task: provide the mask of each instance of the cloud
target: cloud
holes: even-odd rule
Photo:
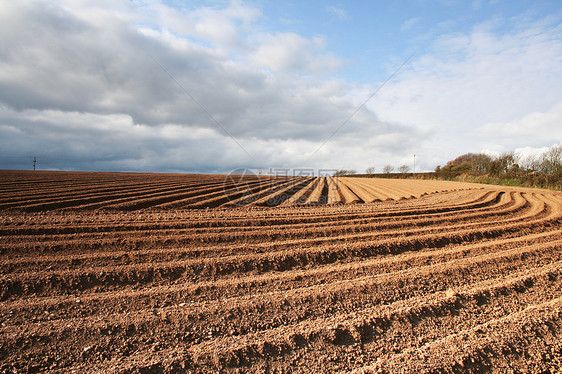
[[[239,47],[245,45],[244,31],[248,31],[254,22],[260,17],[261,13],[257,8],[246,6],[242,1],[233,1],[226,7],[222,8],[207,6],[192,9],[186,8],[174,8],[158,3],[153,7],[155,15],[158,20],[158,26],[161,28],[177,34],[192,37],[206,42],[210,42],[219,47]]]
[[[224,171],[243,166],[286,165],[343,165],[343,160],[352,161],[352,147],[341,142],[358,143],[367,131],[382,153],[395,146],[390,143],[377,141],[385,136],[402,137],[407,130],[382,123],[372,111],[364,110],[338,132],[338,139],[333,139],[311,158],[310,153],[357,108],[361,101],[346,96],[346,92],[353,88],[343,81],[314,78],[321,72],[334,71],[340,64],[339,59],[325,51],[326,40],[321,36],[308,39],[294,33],[264,33],[245,38],[243,29],[260,13],[236,2],[224,9],[172,10],[159,3],[139,13],[124,2],[99,10],[94,3],[67,1],[63,8],[44,1],[9,3],[0,16],[3,27],[0,31],[0,41],[5,47],[0,52],[0,131],[1,135],[0,168],[25,167],[27,158],[38,153],[43,167],[69,169],[177,171]],[[229,39],[211,31],[214,21],[227,22],[234,35]],[[147,24],[142,20],[154,13],[159,14],[166,27]],[[181,16],[194,23],[182,28]],[[350,150],[349,156],[341,157],[342,148]],[[201,43],[192,38],[203,38],[212,44]]]
[[[265,35],[261,38],[261,42],[249,59],[257,65],[266,67],[274,71],[285,70],[295,72],[302,72],[308,74],[317,74],[326,75],[334,71],[341,65],[341,61],[331,54],[322,52],[325,46],[325,40],[322,36],[317,36],[311,39],[305,38],[297,34],[289,32],[285,32],[272,35]]]
[[[11,107],[22,110],[26,109],[74,111],[97,113],[124,113],[131,116],[134,122],[154,126],[164,123],[178,123],[188,126],[218,128],[205,111],[209,112],[235,136],[284,137],[287,130],[277,125],[281,122],[298,122],[293,113],[302,112],[301,107],[311,107],[310,113],[318,112],[314,106],[330,104],[329,100],[315,95],[314,87],[325,83],[305,80],[292,84],[253,67],[237,63],[224,54],[163,31],[144,28],[136,29],[108,14],[104,23],[98,18],[95,25],[88,23],[65,10],[45,5],[41,7],[14,7],[14,13],[4,18],[12,32],[22,29],[23,35],[16,40],[5,34],[0,37],[7,47],[0,52],[3,63],[0,73],[0,100]],[[292,34],[270,37],[257,49],[266,67],[306,72],[324,69],[335,64],[332,58],[313,54],[322,47],[321,37],[311,41]],[[320,126],[311,115],[304,116],[300,136],[309,131],[305,125],[312,121],[311,126]],[[248,114],[256,114],[269,121],[261,124],[247,123],[260,118],[248,118]],[[293,110],[282,110],[293,106]]]
[[[449,159],[460,153],[488,149],[502,152],[529,145],[539,147],[560,141],[560,106],[562,102],[562,63],[562,29],[559,25],[545,21],[527,24],[503,25],[507,31],[501,32],[495,29],[493,24],[487,23],[475,27],[468,33],[445,34],[438,38],[428,52],[419,56],[392,81],[369,106],[385,122],[406,123],[417,129],[431,129],[434,134],[429,140],[432,144],[420,144],[429,152],[433,153],[432,148],[441,146],[441,158],[444,154]]]
[[[342,8],[331,5],[332,6],[328,6],[325,8],[327,12],[336,15],[337,18],[341,20],[347,20],[351,19],[351,18],[346,11]]]
[[[553,145],[558,142],[562,141],[562,101],[545,112],[531,112],[518,119],[508,122],[487,123],[476,130],[477,134],[484,138],[495,139],[499,139],[508,144],[515,144],[526,145],[530,147],[539,147],[545,145]]]
[[[9,157],[17,166],[26,161],[26,156],[37,155],[42,168],[49,168],[97,170],[164,170],[168,171],[179,170],[203,171],[213,166],[211,160],[216,160],[226,165],[233,165],[222,151],[228,148],[230,157],[234,160],[244,158],[242,151],[214,130],[203,128],[187,128],[181,125],[169,124],[156,127],[134,124],[130,116],[110,114],[106,115],[72,112],[27,110],[20,113],[4,108],[0,113],[0,127],[2,155]],[[18,130],[18,135],[16,139],[9,133]]]
[[[367,140],[366,144],[357,145],[353,133],[345,132],[310,157],[318,145],[315,141],[300,139],[279,139],[247,138],[239,139],[244,151],[226,135],[212,129],[188,127],[178,124],[166,124],[159,126],[136,125],[130,116],[113,114],[103,115],[98,114],[49,110],[32,110],[18,111],[4,107],[0,111],[0,167],[5,168],[29,168],[33,156],[37,155],[41,169],[155,171],[225,172],[241,167],[266,168],[274,167],[285,168],[305,167],[342,168],[354,162],[354,155],[359,147],[368,154],[372,155],[372,163],[384,156],[384,152],[393,153],[393,147],[402,147],[408,135],[399,130],[385,131],[379,136],[375,127],[370,133],[364,131],[363,135]],[[249,161],[246,151],[254,158]]]
[[[400,31],[402,32],[406,32],[410,30],[417,24],[420,22],[420,18],[418,17],[412,17],[414,18],[410,18],[404,21],[400,27]]]

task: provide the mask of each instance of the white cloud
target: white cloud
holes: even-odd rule
[[[321,53],[325,46],[325,40],[322,36],[317,36],[311,39],[305,38],[297,34],[288,32],[271,35],[265,35],[261,37],[260,43],[250,58],[256,65],[266,67],[275,71],[284,70],[309,74],[315,74],[326,75],[332,72],[341,65],[341,61],[330,53]]]
[[[445,35],[439,38],[430,51],[419,57],[384,88],[377,99],[370,103],[370,107],[386,122],[406,123],[415,128],[433,129],[434,135],[426,141],[442,146],[442,157],[452,158],[461,153],[489,149],[503,152],[527,145],[540,146],[560,141],[560,107],[562,100],[562,49],[562,28],[558,25],[545,22],[538,22],[506,33],[500,33],[490,28],[490,24],[475,28],[468,34]]]
[[[410,30],[417,24],[420,22],[420,18],[418,17],[412,17],[414,18],[410,18],[404,21],[400,27],[400,31],[402,32],[406,32]]]
[[[221,8],[208,6],[191,9],[183,8],[177,9],[159,3],[153,6],[155,12],[158,19],[158,25],[162,28],[181,35],[194,37],[214,44],[219,47],[234,47],[244,45],[244,41],[242,31],[247,31],[254,22],[262,13],[256,8],[247,6],[241,1],[232,1],[227,7]]]
[[[331,5],[326,7],[326,11],[335,15],[341,20],[347,20],[351,19],[351,18],[345,10],[345,9]]]
[[[514,152],[523,163],[527,160],[531,159],[535,159],[539,157],[548,151],[551,147],[532,147],[528,146],[526,147],[518,148],[514,150]],[[552,144],[552,146],[558,145],[562,145],[562,141],[558,144]]]
[[[484,138],[495,139],[499,139],[508,144],[528,144],[528,146],[539,146],[547,144],[553,144],[562,141],[562,101],[545,112],[531,112],[516,120],[508,122],[487,123],[476,130],[478,135]]]

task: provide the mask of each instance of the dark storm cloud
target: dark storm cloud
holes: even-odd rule
[[[271,70],[272,60],[263,44],[254,52],[263,60],[269,58],[263,67],[253,64],[251,58],[232,58],[224,49],[185,35],[179,36],[161,27],[140,27],[127,18],[108,12],[79,13],[70,5],[64,7],[41,1],[21,1],[3,5],[0,15],[0,60],[0,102],[2,109],[0,123],[2,167],[17,168],[11,160],[22,160],[40,151],[45,159],[53,159],[50,168],[160,170],[227,170],[232,165],[261,165],[264,161],[283,164],[306,162],[309,154],[354,111],[360,101],[342,97],[342,92],[351,89],[343,82],[310,78],[310,72],[323,61],[311,55],[301,59],[302,75],[296,74],[292,65],[288,72],[280,65]],[[382,124],[371,111],[365,110],[340,130],[337,136],[360,140],[367,129],[372,140],[389,133],[406,136],[408,130]],[[321,41],[310,41],[291,34],[264,37],[273,52],[290,62],[291,54],[305,54],[311,44],[320,52]],[[289,145],[289,141],[301,141],[298,152]],[[204,133],[204,136],[188,137],[189,133]],[[337,65],[331,55],[326,64]],[[330,162],[331,156],[324,155],[324,162]],[[175,138],[168,135],[170,131],[177,133]]]

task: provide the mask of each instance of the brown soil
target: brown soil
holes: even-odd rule
[[[357,373],[560,372],[562,365],[562,194],[558,192],[442,182],[341,178],[337,179],[246,177],[242,181],[221,176],[107,173],[14,172],[0,171],[0,373],[24,372],[83,373],[213,373],[217,372],[310,373],[353,372]]]

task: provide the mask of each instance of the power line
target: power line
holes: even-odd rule
[[[391,73],[385,81],[381,83],[375,91],[371,93],[367,99],[358,107],[353,112],[350,116],[341,123],[322,143],[315,151],[310,154],[306,161],[307,161],[323,147],[334,135],[354,117],[374,96],[404,67],[413,57],[417,52],[413,52],[407,59],[403,61],[401,65]]]

